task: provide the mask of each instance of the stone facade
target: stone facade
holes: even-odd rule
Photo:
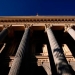
[[[42,75],[40,74],[49,75],[54,75],[55,72],[56,74],[57,75],[74,75],[75,73],[75,69],[74,65],[75,61],[75,26],[75,16],[1,16],[0,19],[0,61],[1,59],[0,66],[0,70],[1,70],[0,74],[3,75],[26,75],[24,74],[31,75]]]

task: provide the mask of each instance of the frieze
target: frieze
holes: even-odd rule
[[[20,22],[45,22],[45,23],[49,22],[47,23],[51,22],[49,23],[53,22],[57,23],[56,22],[58,23],[59,22],[75,22],[75,16],[52,16],[54,17],[50,16],[29,16],[31,17],[27,16],[29,17],[25,16],[24,17],[16,16],[18,17],[14,16],[16,17],[10,16],[11,17],[5,16],[7,17],[0,17],[0,23],[8,23],[6,22],[12,23],[13,21],[13,23],[17,22],[15,23]]]

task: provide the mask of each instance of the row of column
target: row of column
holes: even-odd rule
[[[51,49],[55,64],[58,75],[72,75],[70,71],[70,69],[65,57],[63,53],[63,52],[58,44],[58,42],[57,42],[51,29],[52,28],[47,27],[46,30],[48,37]],[[19,73],[19,72],[21,65],[23,57],[24,57],[25,51],[29,50],[28,49],[29,43],[28,45],[30,32],[30,27],[27,27],[27,29],[26,27],[22,38],[20,44],[16,53],[15,58],[12,65],[8,75],[18,75]],[[7,34],[7,32],[8,28],[4,28],[0,33],[0,42]],[[74,37],[75,32],[72,28],[68,28],[67,31],[72,37],[74,39],[75,39],[75,35]]]

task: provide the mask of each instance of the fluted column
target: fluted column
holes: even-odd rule
[[[45,70],[47,74],[48,75],[52,75],[51,71],[50,64],[49,62],[43,62],[42,65]]]
[[[47,27],[46,30],[48,37],[51,49],[53,57],[55,64],[58,75],[72,75],[70,71],[69,66],[63,53],[63,52],[59,46],[57,42],[51,29],[52,28]],[[60,34],[59,35],[60,37]]]
[[[13,62],[8,75],[18,75],[19,73],[20,68],[21,66],[22,60],[25,54],[25,53],[28,49],[29,43],[28,45],[29,40],[30,30],[28,26],[27,29],[26,27],[22,38],[17,51]]]
[[[3,29],[0,33],[0,42],[3,41],[3,40],[6,36],[8,33],[8,28],[10,28],[10,25],[7,26],[6,24]]]
[[[70,25],[69,26],[65,26],[65,31],[69,33],[71,37],[75,40],[75,30],[73,29],[72,28]]]

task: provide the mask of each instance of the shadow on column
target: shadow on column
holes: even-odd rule
[[[66,32],[66,36],[64,37],[64,41],[67,45],[71,52],[73,56],[74,58],[75,56],[75,42],[73,38],[68,34]],[[72,61],[69,61],[69,66],[72,73],[72,75],[75,75],[75,67],[74,64],[75,66],[75,62],[74,60],[72,64]]]
[[[9,47],[9,43],[7,43],[4,49],[0,55],[0,75],[8,75],[9,69],[10,69],[9,66],[9,60],[10,62],[9,56],[7,60],[6,58],[6,54]]]
[[[55,66],[52,54],[49,43],[49,41],[47,41],[48,54],[49,54],[50,63],[52,75],[57,75],[56,67]],[[48,39],[48,38],[47,37],[47,39]]]
[[[65,38],[65,42],[68,46],[73,56],[75,57],[75,42],[72,37],[68,34],[63,38]]]
[[[47,74],[43,67],[42,66],[38,66],[37,64],[37,60],[35,56],[30,56],[32,57],[28,56],[26,59],[25,57],[22,63],[21,69],[20,70],[20,74],[18,75],[47,75]]]
[[[25,55],[21,66],[19,75],[47,75],[47,74],[43,67],[42,66],[38,66],[37,63],[37,59],[34,54],[31,53],[31,48],[32,44],[31,46],[32,42],[30,40],[30,44],[28,52],[25,52]]]

